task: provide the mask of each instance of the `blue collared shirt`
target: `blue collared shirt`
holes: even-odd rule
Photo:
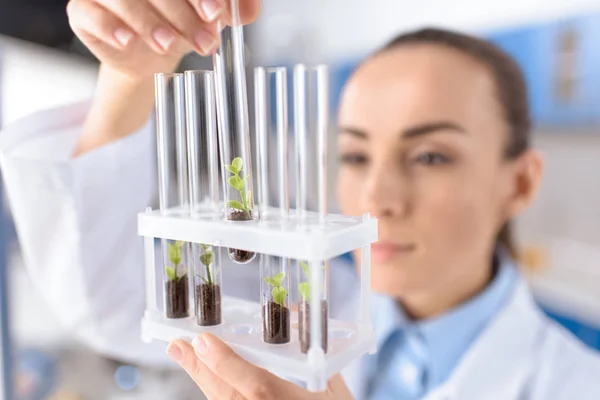
[[[440,316],[427,320],[417,322],[409,320],[393,298],[376,294],[372,294],[372,318],[378,341],[378,353],[365,359],[365,376],[370,377],[366,397],[373,400],[395,399],[395,400],[420,398],[445,382],[470,346],[497,312],[507,303],[518,280],[518,272],[511,259],[505,252],[499,251],[498,255],[497,270],[495,276],[486,289],[468,301]]]

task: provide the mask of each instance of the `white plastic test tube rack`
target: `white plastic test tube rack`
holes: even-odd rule
[[[377,240],[377,221],[365,214],[362,218],[328,214],[323,225],[317,215],[309,215],[308,222],[299,223],[293,216],[283,222],[275,211],[265,220],[234,223],[225,220],[224,215],[216,215],[211,211],[191,217],[188,211],[173,209],[164,212],[149,209],[138,216],[138,233],[145,237],[147,308],[142,325],[143,340],[148,341],[155,339],[168,341],[180,338],[191,339],[202,332],[211,332],[223,340],[248,361],[282,376],[305,381],[310,390],[323,390],[328,379],[365,353],[375,351],[375,339],[369,313],[370,261],[370,244]],[[194,317],[183,319],[167,319],[159,310],[157,302],[156,279],[160,279],[160,270],[155,267],[154,238],[175,240],[248,250],[256,253],[309,261],[312,276],[318,276],[319,269],[323,262],[356,249],[362,249],[360,320],[352,322],[329,320],[329,343],[327,355],[321,350],[319,324],[311,325],[311,346],[307,355],[301,353],[298,338],[296,313],[292,314],[292,340],[284,345],[270,345],[263,342],[261,334],[261,311],[259,302],[253,303],[227,297],[223,298],[223,323],[214,327],[200,327]],[[319,299],[320,284],[311,284],[311,299]],[[312,309],[319,309],[317,304]]]

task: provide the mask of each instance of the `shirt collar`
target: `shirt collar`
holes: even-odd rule
[[[371,306],[373,324],[377,333],[377,342],[380,350],[388,338],[396,331],[400,329],[409,334],[418,334],[424,340],[430,361],[429,382],[434,383],[440,383],[444,381],[473,341],[484,328],[487,323],[507,301],[516,283],[518,274],[515,266],[507,251],[500,249],[496,253],[498,269],[491,283],[481,292],[464,303],[444,314],[428,320],[415,322],[410,320],[393,298],[378,294],[372,294]]]

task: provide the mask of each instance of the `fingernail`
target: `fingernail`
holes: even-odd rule
[[[215,38],[214,38],[212,34],[204,30],[200,30],[195,37],[195,41],[197,45],[203,52],[207,53],[211,53],[216,46],[217,42]]]
[[[175,38],[172,32],[165,28],[160,27],[156,29],[153,33],[153,37],[163,50],[167,51],[173,42]]]
[[[207,22],[211,22],[215,20],[221,13],[222,9],[219,3],[215,0],[205,0],[201,2],[200,6],[207,19],[206,23]]]
[[[125,47],[129,44],[133,37],[133,33],[130,31],[126,29],[122,28],[119,28],[115,30],[115,34],[114,35],[117,41],[124,47]]]
[[[172,343],[168,346],[167,351],[167,353],[170,358],[177,363],[180,363],[183,359],[183,353],[181,349],[178,345]]]
[[[192,341],[192,345],[194,348],[197,354],[201,355],[205,355],[208,351],[205,339],[199,336],[195,337]]]

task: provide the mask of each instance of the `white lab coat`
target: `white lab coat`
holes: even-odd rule
[[[80,104],[36,114],[9,127],[0,133],[0,163],[25,262],[36,286],[64,325],[80,340],[101,353],[127,361],[146,364],[167,364],[163,344],[145,345],[140,340],[140,319],[144,311],[143,240],[137,236],[136,215],[153,201],[155,195],[154,140],[151,123],[136,133],[76,159],[70,158],[89,104]],[[600,399],[600,358],[560,327],[544,317],[534,303],[525,282],[521,281],[510,301],[476,341],[444,385],[428,396],[426,400],[493,400]],[[332,303],[351,291],[348,284],[354,276],[346,266],[338,266],[332,285]],[[355,395],[363,393],[365,383],[360,360],[344,370],[344,377]],[[355,303],[346,297],[345,310],[353,308]],[[339,310],[332,310],[332,314],[344,313],[344,306],[338,301]]]
[[[590,350],[559,325],[545,317],[535,303],[525,281],[521,279],[509,301],[475,341],[444,384],[426,396],[424,400],[600,400],[600,354]],[[360,398],[364,392],[366,382],[362,373],[362,361],[358,361],[344,371],[343,376],[353,394]]]

